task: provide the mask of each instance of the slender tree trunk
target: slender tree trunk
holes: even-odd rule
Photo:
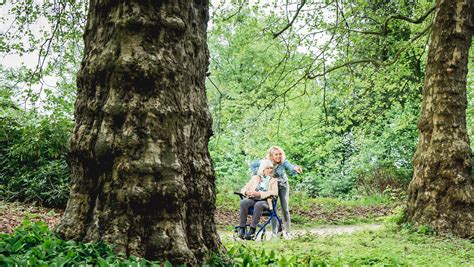
[[[222,253],[223,249],[217,234],[214,221],[215,201],[215,178],[208,149],[208,141],[211,134],[211,118],[208,110],[205,88],[205,76],[208,63],[207,36],[208,0],[131,1],[91,0],[85,34],[85,52],[81,68],[78,75],[78,94],[75,109],[76,124],[70,141],[68,158],[72,172],[70,198],[63,218],[56,231],[65,238],[86,241],[104,241],[114,245],[116,251],[157,260],[169,259],[174,263],[200,263],[211,253]]]
[[[438,0],[436,12],[433,25],[426,70],[421,116],[418,122],[418,127],[420,132],[419,143],[413,160],[414,168],[414,175],[408,190],[409,197],[408,201],[407,220],[417,226],[428,225],[438,231],[452,233],[464,237],[474,236],[474,181],[471,175],[471,152],[466,127],[466,109],[467,105],[466,88],[466,82],[468,54],[472,39],[473,28],[474,0],[458,0],[454,1]]]

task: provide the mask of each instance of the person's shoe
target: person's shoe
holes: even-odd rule
[[[273,237],[274,234],[270,231],[269,230],[266,234],[266,241],[270,241]]]
[[[238,237],[242,239],[244,239],[245,235],[245,232],[246,228],[244,227],[239,227],[238,233]]]
[[[244,239],[248,240],[252,240],[253,239],[255,234],[256,228],[250,227],[249,231],[246,233]]]
[[[285,231],[283,231],[282,234],[283,238],[287,240],[289,240],[293,238],[291,234],[289,232]]]

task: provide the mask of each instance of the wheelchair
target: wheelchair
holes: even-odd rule
[[[262,217],[268,217],[264,223],[258,223],[256,228],[256,232],[254,236],[253,240],[257,241],[260,237],[260,240],[264,240],[266,232],[266,227],[275,217],[278,222],[278,233],[282,232],[282,222],[277,213],[277,207],[278,197],[273,195],[272,200],[272,204],[273,210],[268,209],[264,209],[263,214],[262,212]],[[233,230],[234,230],[234,240],[238,239],[238,233],[240,226],[236,225]],[[238,192],[233,192],[240,197],[240,200],[242,200],[246,197],[242,193]],[[253,215],[254,207],[250,207],[247,215]],[[246,233],[248,230],[251,224],[246,224]]]

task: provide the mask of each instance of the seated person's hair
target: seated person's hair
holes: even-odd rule
[[[272,167],[273,169],[273,164],[271,160],[265,159],[264,159],[260,161],[260,165],[258,169],[257,174],[258,175],[260,176],[264,174],[263,170],[264,171],[267,167]]]

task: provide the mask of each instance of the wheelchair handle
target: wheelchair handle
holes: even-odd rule
[[[234,192],[234,194],[239,195],[240,199],[244,199],[246,197],[240,192]]]

